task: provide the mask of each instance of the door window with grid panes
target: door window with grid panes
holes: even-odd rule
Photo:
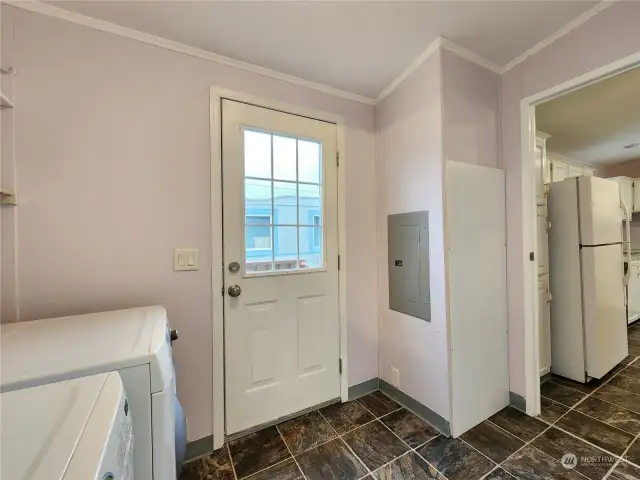
[[[285,273],[324,269],[322,166],[321,143],[311,140],[291,137],[249,129],[244,129],[245,192],[245,274],[252,274],[280,272]]]

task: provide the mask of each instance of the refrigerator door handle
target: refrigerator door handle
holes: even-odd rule
[[[631,218],[629,210],[625,203],[621,199],[621,207],[623,211],[624,217],[624,224],[625,238],[623,244],[626,248],[626,252],[624,255],[624,261],[630,265],[631,257],[631,247],[630,228]],[[630,278],[630,268],[627,268],[624,274],[624,286],[628,285]]]

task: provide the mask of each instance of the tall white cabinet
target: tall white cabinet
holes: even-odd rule
[[[551,338],[550,305],[551,299],[549,281],[548,242],[549,222],[547,212],[547,198],[548,184],[552,181],[559,181],[560,177],[565,178],[569,176],[568,164],[565,170],[560,169],[553,172],[558,176],[552,180],[552,170],[546,150],[546,140],[550,136],[538,131],[536,138],[535,162],[536,172],[537,233],[538,296],[539,329],[538,333],[539,341],[539,369],[541,377],[550,372],[551,364]]]

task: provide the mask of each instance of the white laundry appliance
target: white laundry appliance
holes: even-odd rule
[[[122,382],[118,374],[112,372],[0,394],[2,413],[0,459],[0,478],[10,480],[133,480],[132,467],[132,417]]]
[[[174,366],[171,343],[178,335],[170,330],[165,309],[159,306],[123,310],[7,324],[1,330],[0,359],[3,367],[0,382],[0,393],[116,370],[122,379],[132,413],[135,441],[134,452],[134,472],[136,480],[175,480],[184,454],[186,443],[186,422],[176,395]]]
[[[625,252],[629,253],[629,241],[623,235],[619,187],[618,182],[596,177],[579,177],[549,184],[548,213],[551,226],[549,233],[549,261],[551,301],[551,369],[553,373],[583,383],[592,378],[600,379],[628,355],[627,326],[624,293],[627,273],[624,267]]]

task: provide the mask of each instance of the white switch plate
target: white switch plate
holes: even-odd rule
[[[174,271],[194,271],[198,270],[198,249],[174,249]]]

